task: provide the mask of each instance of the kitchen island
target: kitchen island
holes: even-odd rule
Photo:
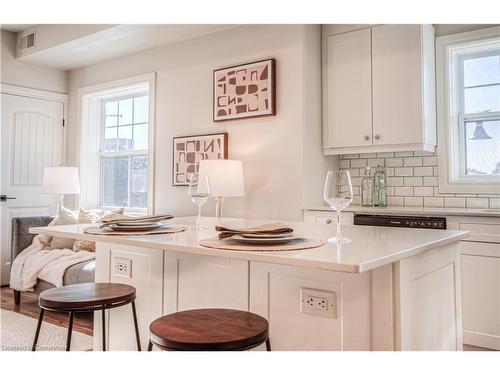
[[[351,239],[350,243],[339,246],[326,241],[335,235],[335,228],[329,225],[286,222],[299,236],[326,240],[325,245],[312,249],[292,251],[235,251],[207,248],[199,245],[198,240],[217,236],[214,229],[202,230],[199,234],[193,229],[174,234],[139,236],[113,236],[91,235],[83,232],[88,224],[31,228],[31,232],[63,237],[96,241],[96,282],[124,282],[136,287],[138,315],[141,337],[144,347],[147,342],[149,323],[160,316],[177,311],[205,307],[235,308],[254,312],[269,319],[272,350],[462,350],[462,330],[459,250],[457,242],[467,236],[467,231],[449,230],[433,231],[417,229],[352,226],[343,226],[343,235]],[[109,350],[134,350],[133,320],[128,308],[109,310],[108,344]],[[210,229],[218,225],[244,227],[270,222],[259,220],[204,218],[202,223]],[[94,329],[94,350],[100,349],[100,315],[96,313]],[[175,218],[173,225],[193,227],[195,217]]]

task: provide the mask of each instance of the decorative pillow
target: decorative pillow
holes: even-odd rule
[[[108,217],[113,214],[123,214],[125,208],[120,208],[110,211],[106,211],[99,209],[93,209],[87,210],[80,208],[78,215],[78,223],[95,223],[100,221],[104,218]]]
[[[78,224],[78,217],[74,211],[65,208],[62,208],[60,213],[49,225],[63,225]],[[50,249],[73,249],[74,240],[66,238],[58,237],[53,237],[51,242]]]
[[[85,240],[76,240],[74,243],[73,247],[73,251],[84,251],[95,252],[95,241]]]
[[[95,209],[87,210],[80,208],[78,215],[78,223],[95,223],[100,221],[104,218],[110,217],[111,215],[118,214],[123,214],[125,208],[120,208],[107,212],[103,210],[99,209]],[[95,252],[95,242],[87,240],[76,240],[73,245],[73,251],[86,251]]]

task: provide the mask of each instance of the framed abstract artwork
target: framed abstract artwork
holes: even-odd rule
[[[219,133],[215,134],[210,134],[189,136],[173,137],[173,171],[172,182],[173,186],[185,186],[189,185],[189,181],[191,174],[198,172],[199,165],[199,161],[203,160],[220,159],[228,159],[228,133]]]
[[[276,79],[275,64],[275,59],[269,59],[251,63],[215,70],[213,74],[213,121],[217,122],[237,119],[250,118],[261,116],[268,116],[276,114],[276,89],[275,85]]]

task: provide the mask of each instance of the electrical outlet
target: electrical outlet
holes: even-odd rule
[[[336,293],[332,291],[321,290],[305,288],[300,288],[300,312],[323,317],[335,319],[337,316],[337,312]]]
[[[113,270],[114,275],[123,276],[125,276],[131,278],[131,259],[122,258],[120,257],[115,257],[117,258],[113,258]]]

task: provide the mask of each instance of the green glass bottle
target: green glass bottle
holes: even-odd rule
[[[374,176],[374,206],[383,207],[387,207],[387,175],[384,167],[379,165],[376,169]]]

